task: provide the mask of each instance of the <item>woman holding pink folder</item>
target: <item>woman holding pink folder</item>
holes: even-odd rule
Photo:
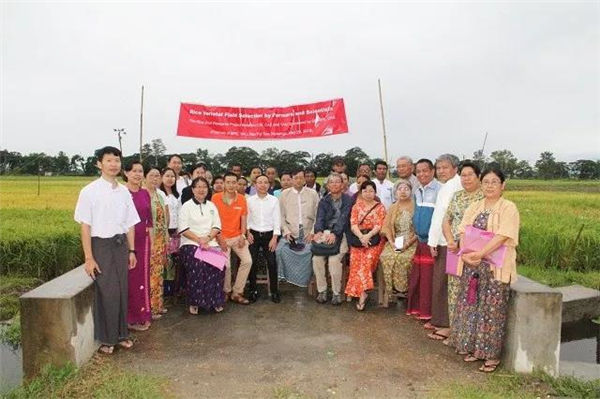
[[[452,324],[461,277],[448,271],[449,262],[455,265],[458,255],[458,244],[460,240],[459,227],[466,209],[473,202],[483,199],[483,193],[481,189],[481,183],[479,179],[481,171],[478,165],[468,160],[460,163],[459,169],[459,173],[463,189],[455,193],[452,198],[447,209],[442,225],[442,230],[447,243],[446,273],[448,274],[448,311],[450,327],[434,331],[428,336],[432,339],[437,340],[443,340],[448,338]]]
[[[225,269],[215,267],[195,257],[195,253],[199,246],[205,249],[218,249],[219,245],[216,239],[221,230],[221,224],[219,214],[215,205],[206,199],[209,192],[209,183],[204,177],[197,177],[191,184],[193,196],[192,200],[185,202],[179,211],[178,230],[181,235],[181,244],[179,252],[180,259],[186,271],[187,285],[186,289],[190,314],[198,314],[199,307],[208,311],[222,312],[225,301],[225,295],[223,288],[225,273]]]
[[[466,356],[463,361],[470,362],[483,360],[484,364],[478,370],[485,372],[493,372],[499,364],[504,338],[511,282],[516,280],[516,248],[518,241],[520,220],[518,211],[514,203],[501,197],[505,186],[505,176],[497,167],[490,167],[482,172],[481,179],[484,198],[471,204],[466,210],[459,227],[461,250],[465,251],[463,240],[467,226],[471,226],[496,234],[481,250],[462,254],[458,264],[458,273],[460,277],[460,283],[449,343],[457,348],[458,353]],[[502,265],[492,265],[485,258],[504,245],[506,250]]]

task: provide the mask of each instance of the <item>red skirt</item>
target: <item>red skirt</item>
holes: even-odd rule
[[[407,315],[416,315],[419,319],[426,320],[431,319],[432,287],[434,258],[431,255],[429,247],[426,242],[418,242],[413,261],[413,266],[410,273],[409,282],[407,308]]]

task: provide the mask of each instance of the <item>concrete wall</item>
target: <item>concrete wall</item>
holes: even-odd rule
[[[511,297],[508,315],[507,330],[503,359],[504,367],[514,372],[530,373],[535,370],[541,370],[553,376],[558,376],[561,334],[562,294],[557,290],[520,276],[518,281],[511,285]]]
[[[21,308],[21,321],[24,375],[26,379],[33,377],[48,363],[60,367],[70,362],[78,366],[82,365],[90,359],[99,346],[94,340],[93,308],[94,298],[93,282],[87,275],[82,266],[48,282],[25,294],[20,298]]]

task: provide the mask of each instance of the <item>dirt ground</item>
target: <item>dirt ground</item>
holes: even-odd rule
[[[420,322],[404,315],[404,303],[392,304],[389,309],[378,308],[374,296],[364,312],[357,312],[352,302],[335,307],[330,304],[320,305],[306,295],[306,289],[282,285],[282,303],[274,305],[264,294],[257,303],[247,306],[228,304],[223,313],[190,315],[184,305],[172,306],[166,316],[155,322],[149,331],[137,334],[138,344],[130,351],[121,351],[115,357],[116,362],[129,370],[163,376],[169,380],[174,396],[180,398],[406,398],[428,397],[432,386],[452,380],[466,381],[484,378],[474,364],[467,364],[449,348],[437,341],[429,340]]]

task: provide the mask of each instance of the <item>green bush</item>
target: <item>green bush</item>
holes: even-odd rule
[[[3,222],[0,231],[0,275],[14,275],[31,276],[46,280],[56,277],[70,270],[83,262],[78,226],[72,219],[72,212],[61,210],[41,210],[1,209],[0,218]]]

